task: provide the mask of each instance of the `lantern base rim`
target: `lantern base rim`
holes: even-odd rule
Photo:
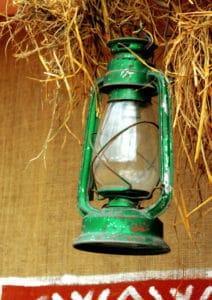
[[[75,241],[73,245],[75,249],[92,252],[101,253],[132,255],[153,255],[167,253],[171,250],[169,247],[163,240],[163,223],[157,218],[151,219],[146,217],[142,212],[136,209],[126,208],[118,208],[110,208],[102,209],[101,213],[92,213],[84,216],[82,226],[82,231],[79,237]]]
[[[123,240],[118,238],[114,235],[111,236],[109,235],[101,237],[99,235],[89,234],[81,236],[75,241],[73,245],[76,249],[84,251],[98,253],[107,254],[130,255],[151,255],[164,254],[170,252],[169,246],[160,238],[154,238],[154,242],[147,244],[144,238],[140,238],[139,242],[137,238],[135,241],[125,241],[126,237],[127,236],[123,236]]]

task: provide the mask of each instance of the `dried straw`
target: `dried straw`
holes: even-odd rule
[[[188,218],[200,208],[212,201],[212,196],[201,199],[202,203],[198,204],[196,208],[189,212],[186,208],[183,190],[184,184],[184,179],[179,172],[182,170],[182,157],[186,156],[188,165],[193,176],[194,180],[198,186],[198,179],[205,174],[208,179],[208,186],[212,184],[212,175],[210,170],[212,159],[212,125],[211,86],[212,82],[211,69],[211,54],[212,46],[210,38],[210,33],[212,21],[212,12],[204,10],[192,12],[178,12],[172,19],[176,24],[176,29],[169,41],[169,47],[165,60],[165,68],[167,76],[171,76],[174,81],[172,87],[173,101],[175,114],[174,116],[173,125],[180,137],[176,161],[178,165],[176,169],[176,174],[178,194],[177,198],[181,200],[181,204],[183,220],[189,234],[190,228]],[[201,188],[207,190],[207,183]]]
[[[199,178],[206,174],[210,186],[212,181],[211,168],[212,129],[211,118],[211,63],[210,59],[211,51],[210,28],[212,14],[210,0],[186,0],[182,1],[178,0],[161,1],[157,0],[130,0],[126,1],[86,0],[16,0],[17,12],[15,16],[5,16],[5,21],[0,23],[1,35],[9,33],[8,43],[12,43],[14,47],[14,54],[17,59],[27,58],[36,53],[44,70],[42,78],[36,78],[45,86],[47,99],[52,105],[52,115],[51,126],[43,148],[36,158],[46,154],[47,145],[56,135],[61,128],[65,128],[77,141],[81,143],[70,127],[69,123],[72,113],[80,100],[76,96],[77,84],[75,79],[79,76],[83,76],[84,81],[80,91],[88,96],[88,87],[93,84],[93,79],[100,76],[105,70],[106,64],[110,57],[106,43],[111,39],[120,36],[120,28],[126,21],[145,23],[145,29],[152,34],[153,38],[158,45],[158,53],[163,52],[164,65],[162,67],[166,74],[172,81],[171,87],[173,96],[174,130],[177,134],[175,140],[178,145],[175,162],[176,176],[176,189],[175,196],[178,200],[178,208],[188,233],[190,232],[189,217],[195,212],[211,201],[211,197],[202,200],[201,192],[195,208],[189,212],[184,190],[182,171],[188,165],[193,175],[193,182],[197,187]],[[55,120],[57,111],[61,112],[63,122],[59,127],[55,127]],[[60,97],[60,91],[65,88],[68,97]],[[85,113],[87,105],[87,96],[83,100]]]

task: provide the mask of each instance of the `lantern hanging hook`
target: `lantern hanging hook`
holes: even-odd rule
[[[136,35],[137,37],[141,37],[141,34],[148,43],[146,49],[147,47],[147,49],[153,45],[154,41],[151,33],[145,29],[145,23],[144,23],[139,20],[135,21],[137,22],[132,22],[128,21],[124,22],[121,24],[120,25],[120,31],[122,36],[125,36],[124,27],[133,28],[132,34]]]

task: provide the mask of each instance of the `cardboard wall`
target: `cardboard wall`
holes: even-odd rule
[[[195,268],[206,268],[211,267],[212,258],[211,245],[211,216],[207,211],[209,207],[193,215],[191,219],[192,223],[191,229],[192,239],[189,238],[182,223],[174,228],[173,224],[180,218],[174,201],[163,216],[165,239],[171,248],[171,253],[158,256],[128,256],[96,254],[83,252],[73,249],[72,242],[80,234],[81,218],[77,210],[76,196],[81,159],[81,148],[71,136],[64,130],[49,144],[46,156],[46,169],[42,157],[28,165],[29,160],[36,156],[41,150],[50,125],[51,117],[51,105],[44,101],[45,94],[40,83],[29,78],[39,78],[43,72],[36,57],[31,57],[27,60],[15,61],[12,50],[8,48],[5,56],[5,41],[1,39],[0,44],[0,276],[38,276],[57,275],[69,273],[82,275],[133,272],[149,270],[159,270]],[[76,111],[70,124],[78,136],[83,137],[81,122],[81,111],[80,106]],[[185,176],[187,180],[188,189],[193,190],[193,199],[189,199],[189,208],[193,208],[197,191],[197,187],[189,185],[189,173]]]

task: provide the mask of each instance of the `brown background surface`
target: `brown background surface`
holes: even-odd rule
[[[28,61],[24,60],[17,61],[13,58],[11,49],[7,50],[6,56],[4,40],[0,40],[0,47],[0,203],[0,276],[21,276],[58,275],[67,273],[84,275],[93,274],[107,274],[119,272],[133,272],[147,270],[162,270],[184,268],[200,268],[211,267],[212,258],[211,247],[211,215],[207,213],[208,206],[191,217],[191,225],[192,240],[188,237],[184,225],[173,226],[176,220],[180,220],[176,205],[173,200],[171,206],[162,218],[164,225],[165,240],[171,247],[171,253],[159,256],[142,257],[94,254],[77,251],[72,246],[72,241],[80,234],[81,218],[77,211],[76,202],[76,197],[81,158],[81,148],[72,137],[63,130],[49,145],[46,158],[46,169],[42,158],[35,160],[27,167],[29,160],[39,153],[49,129],[51,116],[51,106],[47,103],[43,102],[44,92],[40,83],[29,78],[41,76],[42,70],[36,57],[31,57]],[[185,184],[188,188],[189,194],[188,209],[195,208],[197,187],[190,185],[190,175],[183,171],[181,175],[185,177]],[[71,122],[75,133],[83,137],[83,131],[81,127],[81,112],[79,108],[75,113]],[[209,187],[205,187],[205,196],[209,193]],[[204,186],[204,177],[201,182]]]

